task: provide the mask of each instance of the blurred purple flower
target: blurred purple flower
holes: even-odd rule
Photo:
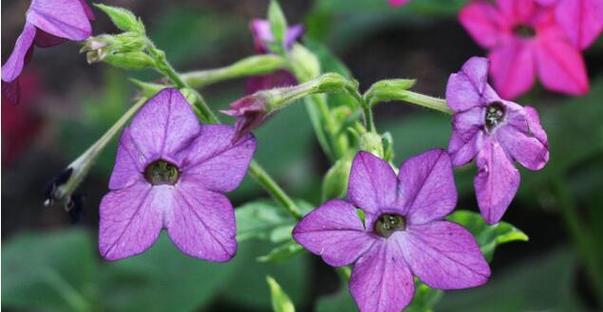
[[[389,5],[395,7],[402,6],[408,3],[410,1],[408,0],[389,0]]]
[[[500,220],[516,193],[520,182],[520,174],[513,164],[514,160],[530,170],[538,170],[544,167],[549,158],[549,152],[547,136],[540,123],[537,111],[529,106],[523,107],[515,103],[501,99],[487,82],[488,60],[484,58],[474,57],[467,61],[459,72],[451,75],[448,81],[446,96],[449,107],[453,110],[453,129],[449,144],[449,151],[454,166],[461,166],[475,158],[479,171],[474,180],[474,185],[480,210],[486,221],[491,224]]]
[[[342,266],[354,263],[350,284],[350,291],[361,311],[401,311],[414,297],[414,275],[430,287],[442,289],[458,289],[478,286],[486,283],[490,275],[490,270],[473,236],[459,224],[441,220],[455,208],[457,197],[450,158],[444,150],[431,150],[403,162],[398,177],[388,163],[367,152],[359,152],[353,161],[349,182],[347,200],[330,200],[304,217],[293,230],[293,238],[311,252],[321,256],[324,261],[332,266]],[[360,219],[357,208],[363,211],[365,219]]]
[[[572,45],[560,22],[556,19],[554,6],[546,6],[534,0],[498,0],[494,3],[484,0],[474,0],[461,10],[459,17],[461,23],[479,45],[489,50],[490,70],[496,88],[504,98],[514,98],[524,93],[532,87],[537,75],[545,87],[553,91],[574,95],[584,95],[590,89],[584,61],[579,49]]]
[[[297,84],[297,80],[295,78],[289,71],[284,70],[280,70],[270,74],[255,76],[248,79],[246,89],[246,94],[252,94],[258,91],[272,88],[289,86]],[[269,20],[254,19],[250,24],[250,28],[253,36],[255,48],[258,53],[263,54],[270,53],[268,46],[274,39],[270,27]],[[288,51],[298,39],[299,40],[303,34],[304,30],[303,25],[294,25],[289,27],[285,36],[285,47]]]
[[[29,8],[26,13],[26,21],[22,32],[17,39],[12,53],[2,68],[2,98],[14,104],[18,103],[20,94],[18,78],[24,67],[29,61],[33,52],[34,45],[44,48],[53,46],[62,43],[67,40],[78,41],[86,39],[91,35],[92,29],[90,21],[94,20],[94,15],[85,0],[32,0]]]
[[[567,34],[572,44],[579,49],[583,50],[590,46],[603,30],[603,1],[599,0],[539,0],[542,5],[550,5],[555,4],[555,14],[559,24]]]
[[[255,149],[255,139],[250,134],[232,144],[234,128],[222,125],[200,125],[190,106],[177,89],[165,89],[148,101],[123,132],[118,148],[115,165],[109,184],[110,192],[103,197],[100,208],[99,251],[106,260],[115,260],[142,253],[154,243],[162,228],[166,228],[171,241],[185,254],[210,261],[226,261],[232,258],[236,251],[234,209],[223,193],[232,191],[238,186],[245,175]]]

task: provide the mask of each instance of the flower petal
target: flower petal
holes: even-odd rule
[[[483,96],[489,87],[487,83],[488,71],[488,59],[479,57],[472,57],[466,62],[458,73],[451,74],[447,84],[446,99],[449,106],[456,112],[461,112],[483,104]]]
[[[383,208],[394,208],[390,206],[395,202],[397,195],[397,179],[395,174],[389,163],[368,152],[360,151],[355,157],[352,163],[347,195],[352,204],[365,211],[371,213],[376,214]]]
[[[40,29],[37,29],[35,40],[35,45],[39,47],[46,48],[54,46],[65,42],[68,39],[66,39],[52,35]]]
[[[20,84],[19,79],[16,79],[10,82],[6,82],[2,81],[2,86],[1,84],[2,92],[2,102],[7,104],[14,105],[18,104],[20,101]]]
[[[311,212],[307,215],[297,224],[293,230],[293,238],[305,248],[315,254],[321,256],[326,263],[332,266],[343,266],[354,262],[374,244],[375,240],[370,234],[366,232],[363,224],[354,206],[342,200],[331,200]]]
[[[562,38],[554,38],[550,34],[549,39],[544,38],[538,42],[536,53],[538,74],[540,79],[545,87],[551,90],[572,95],[583,95],[589,92],[589,83],[583,58],[578,49]]]
[[[32,45],[36,34],[36,27],[26,22],[24,26],[23,30],[17,39],[13,51],[6,62],[2,67],[2,82],[13,82],[21,73],[25,64],[27,63],[28,55],[32,49]]]
[[[296,85],[297,81],[293,75],[289,71],[285,70],[279,70],[272,73],[264,75],[259,75],[251,77],[247,80],[246,87],[246,94],[252,94],[258,91],[263,90],[279,87],[286,87]]]
[[[533,43],[516,39],[510,41],[506,44],[495,48],[490,52],[489,58],[491,62],[490,72],[493,78],[495,89],[505,98],[513,98],[518,96],[530,89],[534,83],[535,79],[535,73],[534,54],[531,47]]]
[[[387,312],[399,312],[410,303],[414,295],[414,279],[409,269],[399,248],[396,244],[380,242],[376,244],[355,263],[351,276],[349,285],[351,293],[360,311]]]
[[[86,12],[80,0],[32,0],[31,4],[26,17],[27,21],[42,30],[52,35],[63,38],[76,41],[83,40],[89,37],[92,32],[92,28]]]
[[[548,145],[538,139],[532,132],[529,124],[527,120],[527,114],[523,109],[519,112],[515,112],[508,116],[508,120],[507,124],[499,128],[495,133],[498,140],[505,150],[517,161],[525,167],[531,170],[538,170],[542,169],[549,159],[549,154]]]
[[[189,104],[179,91],[173,88],[165,88],[147,102],[140,110],[134,118],[128,128],[132,139],[137,148],[139,153],[143,155],[145,159],[151,161],[160,158],[171,161],[175,154],[189,145],[193,139],[195,139],[201,127],[196,116],[192,110]]]
[[[291,25],[287,30],[285,37],[285,45],[287,49],[291,49],[294,44],[303,36],[304,31],[304,27],[301,25]]]
[[[390,0],[388,1],[390,6],[395,6],[393,7],[401,6],[407,4],[409,0]]]
[[[534,14],[535,10],[537,7],[533,0],[496,0],[496,5],[501,13],[510,20],[510,22],[524,21],[529,20]]]
[[[599,0],[562,0],[557,6],[555,10],[557,21],[566,33],[572,44],[576,47],[583,50],[590,46],[599,35],[603,29],[603,3]]]
[[[156,240],[161,230],[163,223],[163,211],[172,205],[172,194],[169,186],[153,187],[145,183],[136,183],[130,187],[110,192],[104,196],[100,204],[99,251],[105,260],[116,260],[140,254],[149,248]]]
[[[474,185],[476,192],[479,207],[482,215],[489,224],[497,223],[502,217],[516,193],[518,189],[520,181],[520,176],[518,171],[513,165],[498,142],[489,137],[484,143],[482,149],[478,152],[476,164],[479,170],[474,180]]]
[[[446,221],[439,221],[422,225],[410,225],[397,241],[401,248],[405,259],[414,274],[423,282],[431,287],[441,289],[460,289],[478,286],[486,283],[490,275],[490,269],[471,233],[458,224]]]
[[[485,108],[483,106],[479,106],[453,115],[453,120],[452,122],[453,128],[449,143],[448,152],[449,152],[454,166],[460,166],[466,164],[474,158],[477,152],[478,144],[481,139],[484,125]]]
[[[501,27],[505,20],[492,4],[490,4],[485,1],[472,1],[462,9],[459,14],[459,21],[475,41],[481,46],[485,48],[491,48],[497,45],[501,38],[502,34]]]
[[[447,152],[441,149],[435,149],[408,159],[402,165],[398,176],[400,183],[399,195],[405,208],[408,224],[420,224],[441,218],[451,212],[454,208],[457,202],[457,192],[454,180],[452,166],[450,158]]]
[[[191,143],[189,147],[178,154],[177,158],[181,159],[183,176],[204,185],[205,188],[223,193],[232,191],[239,185],[246,174],[255,150],[256,144],[255,138],[250,134],[244,135],[240,139],[233,141],[235,130],[231,126],[221,125],[203,125],[197,137]]]
[[[167,220],[167,228],[169,237],[182,252],[194,257],[210,261],[222,262],[230,260],[235,254],[237,249],[237,243],[235,239],[236,230],[234,210],[229,200],[224,195],[206,190],[199,185],[184,179],[176,187],[177,196],[175,198],[175,204]]]
[[[117,154],[115,164],[110,178],[109,189],[116,190],[127,187],[139,181],[143,181],[143,177],[145,166],[150,160],[146,159],[142,154],[138,152],[137,148],[131,137],[130,131],[127,127],[123,132],[117,149]]]

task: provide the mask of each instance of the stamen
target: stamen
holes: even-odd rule
[[[382,214],[376,221],[374,227],[374,232],[378,235],[382,237],[386,238],[392,235],[396,231],[405,231],[405,220],[402,216],[395,214]]]
[[[146,180],[153,185],[164,185],[162,184],[174,185],[178,181],[180,173],[177,166],[165,160],[160,159],[153,162],[146,167],[144,174]]]
[[[498,101],[489,104],[486,109],[485,118],[485,125],[487,130],[490,131],[494,129],[498,124],[502,122],[505,115],[505,109],[502,103]]]

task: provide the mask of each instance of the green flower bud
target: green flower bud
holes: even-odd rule
[[[145,29],[143,24],[133,13],[126,9],[118,7],[109,6],[102,4],[93,4],[98,8],[110,17],[111,21],[113,22],[116,27],[123,31],[130,31],[135,32],[141,34],[145,34]]]
[[[368,151],[377,156],[383,159],[384,155],[384,151],[382,139],[380,135],[376,133],[372,132],[367,132],[360,135],[360,140],[359,144],[360,150]]]
[[[345,196],[347,188],[350,171],[352,163],[352,157],[345,157],[338,160],[328,171],[323,180],[322,187],[322,197],[323,201],[336,198],[340,198]]]
[[[320,63],[318,59],[313,53],[303,46],[299,44],[295,44],[289,53],[289,57],[291,61],[292,70],[297,78],[301,81],[306,81],[310,80],[319,76],[321,72],[321,67]]]

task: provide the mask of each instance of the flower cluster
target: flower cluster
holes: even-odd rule
[[[588,47],[603,30],[603,4],[598,0],[499,0],[493,1],[473,0],[459,14],[461,23],[479,45],[488,50],[491,63],[490,71],[497,91],[507,98],[514,98],[524,93],[531,88],[537,76],[546,89],[572,95],[582,95],[588,93],[589,85],[584,61],[580,52]]]

